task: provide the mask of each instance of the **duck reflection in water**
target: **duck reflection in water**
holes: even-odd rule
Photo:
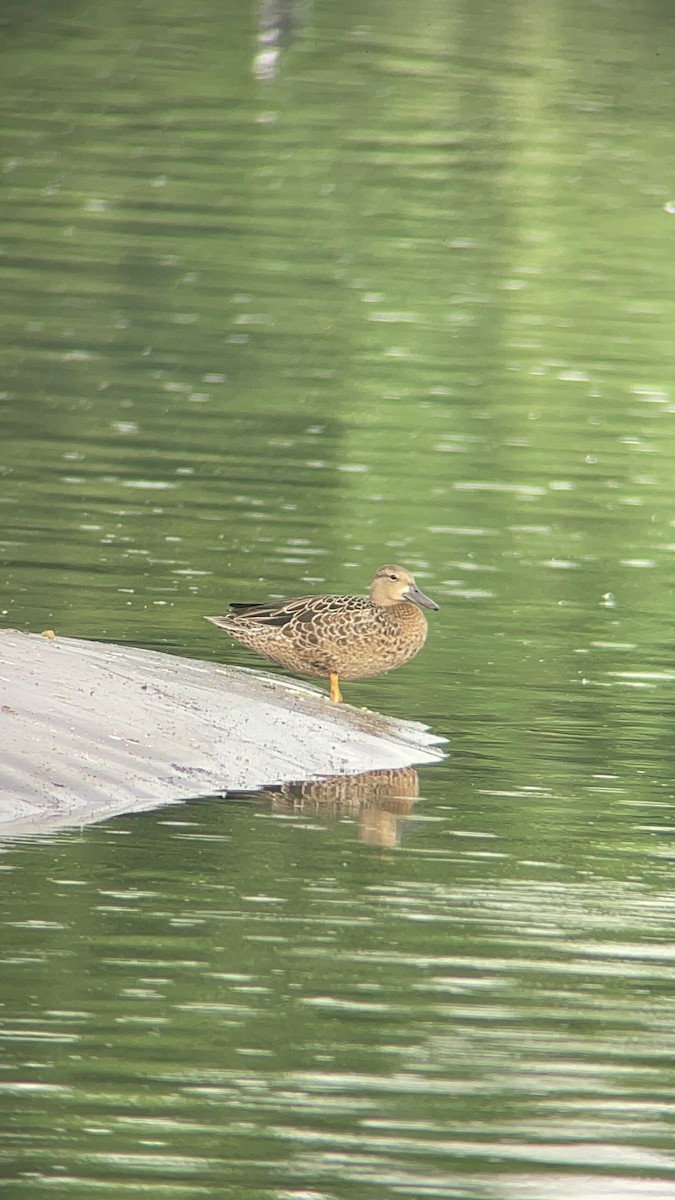
[[[273,811],[354,818],[357,822],[360,842],[392,848],[399,846],[406,820],[419,793],[419,781],[417,771],[411,767],[396,769],[373,771],[350,776],[333,776],[301,783],[284,785],[264,793],[271,796]]]

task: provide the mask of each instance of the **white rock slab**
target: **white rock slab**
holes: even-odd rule
[[[336,775],[397,768],[441,759],[440,739],[418,723],[405,722],[347,705],[334,705],[314,687],[284,677],[110,644],[0,630],[0,834],[27,834],[101,820],[123,812],[143,810],[191,798]]]

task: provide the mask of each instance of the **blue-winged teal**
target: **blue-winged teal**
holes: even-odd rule
[[[369,588],[369,597],[334,595],[311,596],[259,605],[232,604],[226,616],[206,617],[242,644],[296,674],[329,678],[331,701],[342,701],[338,679],[355,680],[387,672],[403,664],[418,653],[425,641],[427,630],[426,619],[418,606],[437,610],[438,605],[422,593],[410,572],[400,566],[384,565],[376,573]]]

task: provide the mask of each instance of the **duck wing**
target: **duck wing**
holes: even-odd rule
[[[282,627],[291,622],[303,622],[313,620],[316,615],[317,607],[316,602],[326,598],[309,596],[297,598],[293,600],[261,604],[231,603],[227,616],[234,621],[243,620],[270,627]]]

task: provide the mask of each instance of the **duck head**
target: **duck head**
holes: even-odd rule
[[[437,610],[439,606],[419,589],[412,574],[406,569],[396,565],[384,565],[378,569],[372,580],[369,591],[371,600],[376,604],[382,606],[388,606],[397,604],[403,601],[409,601],[428,609]]]

